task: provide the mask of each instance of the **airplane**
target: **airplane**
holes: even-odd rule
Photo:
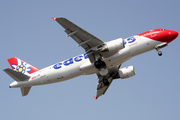
[[[79,76],[84,75],[96,74],[99,80],[97,85],[96,96],[93,97],[97,100],[98,96],[104,95],[114,79],[120,79],[118,78],[125,79],[131,77],[135,75],[135,71],[133,66],[129,66],[124,68],[120,68],[122,64],[133,57],[152,50],[157,50],[159,56],[161,56],[162,52],[158,50],[167,46],[171,42],[178,36],[178,32],[161,28],[147,31],[127,38],[126,39],[120,38],[106,42],[105,42],[91,34],[86,31],[78,26],[67,19],[62,17],[52,17],[53,20],[58,22],[65,30],[67,36],[72,38],[78,43],[77,47],[81,46],[85,50],[85,54],[81,54],[58,63],[52,65],[42,69],[39,69],[16,57],[9,58],[8,61],[12,69],[8,68],[4,69],[7,74],[15,80],[8,86],[11,88],[20,88],[21,90],[22,96],[26,96],[29,92],[32,86],[48,84],[65,81]]]

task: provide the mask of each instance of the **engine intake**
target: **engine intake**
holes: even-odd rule
[[[113,40],[106,43],[100,51],[102,52],[106,52],[111,51],[109,52],[113,51],[117,51],[124,48],[125,46],[124,47],[124,42],[122,38],[118,38],[120,39]]]
[[[119,69],[118,74],[119,72],[119,77],[122,79],[128,78],[134,76],[135,75],[135,71],[133,66],[128,66],[130,67],[124,67],[126,68]]]

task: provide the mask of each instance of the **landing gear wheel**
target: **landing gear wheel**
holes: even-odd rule
[[[160,51],[158,51],[158,55],[161,56],[162,56],[162,52]]]
[[[106,66],[105,62],[100,59],[99,60],[94,62],[95,67],[98,69],[102,68],[106,68]]]
[[[95,61],[94,65],[95,65],[96,68],[100,68],[101,67],[101,63],[99,61]]]
[[[109,84],[108,79],[103,79],[103,84],[106,86],[110,85]]]

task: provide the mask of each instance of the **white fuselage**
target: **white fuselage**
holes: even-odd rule
[[[94,64],[90,62],[88,56],[87,58],[86,54],[82,54],[77,56],[61,62],[55,64],[48,67],[42,69],[34,73],[32,73],[30,79],[25,81],[17,82],[16,81],[9,85],[12,87],[22,87],[40,85],[47,84],[65,81],[78,76],[83,75],[93,74],[98,72],[98,71],[94,66]],[[106,58],[103,58],[104,63],[105,62],[108,69],[119,65],[130,59],[132,57],[143,53],[151,50],[155,49],[155,46],[160,44],[163,42],[156,41],[146,37],[142,36],[133,36],[126,39],[124,39],[125,47],[125,48],[120,50],[111,56]]]

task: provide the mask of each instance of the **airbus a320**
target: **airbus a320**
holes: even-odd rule
[[[11,88],[20,88],[21,90],[22,96],[26,96],[29,92],[32,86],[48,84],[65,81],[81,75],[85,75],[96,74],[98,77],[99,81],[98,81],[95,99],[104,94],[107,90],[111,84],[114,79],[120,79],[118,78],[125,79],[131,77],[135,75],[135,71],[133,66],[129,66],[124,68],[120,68],[122,64],[131,58],[140,54],[156,49],[160,57],[162,53],[159,49],[164,47],[174,40],[178,36],[178,32],[172,30],[168,30],[160,28],[161,29],[155,29],[148,31],[126,38],[127,39],[120,38],[106,42],[98,38],[84,30],[67,19],[62,17],[52,17],[53,20],[58,22],[65,30],[67,37],[71,37],[78,43],[77,47],[81,46],[85,50],[85,54],[81,54],[58,63],[52,65],[42,69],[39,69],[16,57],[9,58],[8,61],[12,69],[8,68],[4,69],[5,72],[15,80],[8,86]]]

